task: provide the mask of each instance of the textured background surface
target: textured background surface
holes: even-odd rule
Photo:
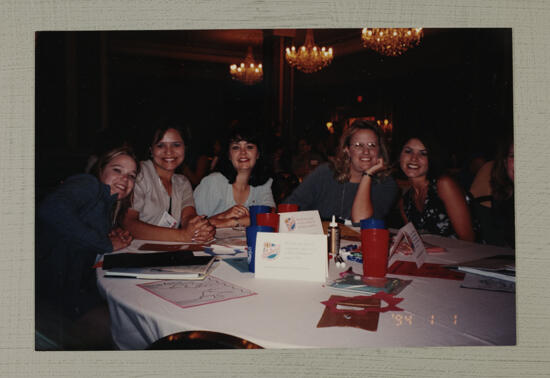
[[[140,1],[51,1],[2,0],[0,8],[0,197],[0,227],[2,262],[0,269],[0,375],[10,377],[140,376],[328,376],[332,375],[347,376],[439,377],[443,376],[486,377],[549,376],[550,368],[550,295],[546,288],[550,258],[548,247],[550,184],[549,112],[550,84],[549,36],[550,3],[544,0],[524,2],[502,0],[446,1],[437,0],[337,1],[224,0]],[[517,309],[518,347],[297,350],[207,352],[194,351],[156,352],[34,353],[33,279],[34,272],[34,32],[42,30],[263,28],[310,27],[362,27],[372,26],[475,27],[512,27],[514,47],[514,115],[516,150],[516,205],[518,272]]]

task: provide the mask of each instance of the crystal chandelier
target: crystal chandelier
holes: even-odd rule
[[[312,29],[307,29],[304,45],[297,49],[294,45],[290,48],[286,47],[286,59],[289,64],[306,73],[311,73],[319,70],[330,64],[333,58],[333,49],[324,47],[320,48],[314,44],[313,33]]]
[[[419,44],[423,34],[422,28],[364,28],[362,31],[363,46],[374,50],[383,55],[390,56],[395,56],[402,55],[406,50]]]
[[[263,69],[261,63],[257,64],[254,61],[252,52],[252,48],[253,47],[249,46],[244,62],[240,63],[240,65],[234,64],[230,65],[230,73],[234,79],[242,82],[247,85],[252,85],[257,83],[262,80],[263,76]]]

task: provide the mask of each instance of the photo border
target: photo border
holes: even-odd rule
[[[550,371],[550,326],[548,313],[550,297],[543,291],[550,279],[545,268],[550,261],[546,238],[550,217],[548,196],[550,150],[547,145],[550,135],[548,99],[550,95],[549,33],[550,3],[543,1],[522,2],[481,0],[456,2],[427,0],[349,1],[328,2],[308,1],[176,1],[40,1],[4,0],[2,4],[0,43],[2,47],[0,78],[0,116],[2,207],[1,228],[4,256],[1,278],[2,287],[0,371],[9,376],[95,376],[99,375],[168,376],[176,375],[215,376],[357,375],[390,376],[517,376],[542,375]],[[467,27],[512,27],[513,51],[515,162],[516,191],[517,311],[518,347],[377,348],[243,351],[97,352],[34,352],[34,153],[35,147],[34,110],[34,32],[46,30],[226,29],[315,27],[361,28],[368,23],[378,26]]]

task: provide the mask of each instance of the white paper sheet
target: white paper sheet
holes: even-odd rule
[[[137,285],[140,287],[180,307],[184,308],[191,307],[233,299],[244,297],[256,294],[256,293],[248,289],[237,286],[213,276],[207,276],[204,280],[198,281],[164,280]]]

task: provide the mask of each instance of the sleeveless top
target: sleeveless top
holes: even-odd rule
[[[437,193],[437,181],[434,179],[428,183],[428,189],[424,203],[423,211],[421,213],[416,207],[413,196],[413,188],[407,190],[403,196],[403,208],[407,218],[415,227],[419,233],[427,233],[445,236],[457,236],[452,226],[451,222],[444,205]]]

